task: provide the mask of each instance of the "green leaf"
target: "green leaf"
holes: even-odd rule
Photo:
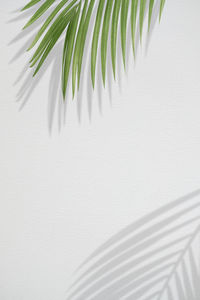
[[[107,3],[106,9],[105,12],[103,24],[101,42],[101,58],[102,72],[102,76],[104,87],[105,85],[105,79],[106,69],[107,53],[107,49],[108,37],[110,21],[112,9],[113,4],[113,0],[109,0]]]
[[[79,57],[78,64],[78,89],[80,84],[80,79],[82,63],[84,49],[86,38],[87,33],[90,20],[92,12],[95,2],[95,0],[90,0],[90,2],[86,16],[83,28],[82,36],[81,41],[81,45]]]
[[[35,5],[42,0],[33,0],[31,1],[25,6],[20,10],[23,11],[28,9]]]
[[[140,40],[142,40],[143,25],[144,23],[144,17],[146,6],[146,4],[147,0],[141,0],[140,3],[140,15],[139,19],[140,29]]]
[[[67,6],[57,18],[53,24],[51,26],[45,35],[37,49],[34,54],[30,62],[30,63],[33,62],[32,67],[35,63],[39,58],[46,47],[49,41],[52,37],[52,36],[56,35],[60,24],[63,18],[68,11],[68,7]]]
[[[150,0],[149,7],[149,11],[148,26],[148,30],[150,30],[150,29],[151,22],[153,9],[154,5],[154,1],[156,0]]]
[[[71,20],[67,30],[65,42],[63,52],[63,63],[62,80],[62,84],[63,98],[65,99],[66,92],[68,81],[70,68],[71,64],[72,54],[73,54],[74,42],[77,29],[78,19],[79,21],[80,10],[81,6],[79,4],[79,8],[74,18]]]
[[[57,27],[57,29],[56,34],[52,35],[47,41],[43,50],[40,56],[42,55],[42,56],[37,66],[33,76],[35,76],[43,64],[46,59],[48,55],[59,38],[66,27],[69,23],[73,17],[76,11],[74,7],[73,9],[66,14],[67,15],[62,16],[62,20],[61,18],[59,24]],[[37,58],[33,65],[35,64],[35,62],[39,59],[37,56]]]
[[[164,7],[165,3],[165,0],[161,0],[160,4],[160,8],[159,19],[160,21]]]
[[[116,60],[116,52],[117,38],[118,26],[119,16],[122,0],[116,0],[114,6],[112,18],[111,36],[111,51],[112,65],[114,78],[115,78]]]
[[[75,90],[79,88],[81,76],[83,58],[88,31],[89,26],[95,3],[97,2],[97,10],[95,14],[95,21],[93,27],[91,49],[91,77],[93,89],[95,85],[95,78],[98,50],[100,48],[102,80],[105,87],[107,60],[107,54],[108,42],[110,42],[111,52],[111,60],[114,79],[116,74],[117,39],[121,34],[121,46],[123,63],[125,68],[126,57],[127,31],[129,8],[129,2],[131,1],[130,15],[132,44],[134,56],[135,56],[135,37],[137,20],[139,24],[140,36],[140,40],[142,40],[142,34],[144,25],[145,11],[147,7],[147,0],[69,0],[45,0],[33,15],[24,27],[25,28],[29,26],[37,20],[56,2],[57,3],[40,28],[35,37],[28,50],[32,49],[38,42],[42,38],[30,61],[31,68],[37,64],[34,75],[38,72],[41,67],[58,40],[66,29],[65,41],[63,46],[62,69],[62,86],[63,98],[65,98],[68,84],[69,76],[72,75],[72,93],[74,98]],[[153,11],[155,4],[155,0],[148,0],[148,30],[150,27]],[[28,9],[41,1],[40,0],[31,0],[22,10]],[[164,8],[165,0],[160,0],[160,18]],[[120,21],[120,34],[118,31]]]
[[[121,13],[121,41],[122,51],[124,67],[125,67],[126,53],[126,42],[127,26],[127,18],[128,14],[129,0],[123,0],[122,4]]]
[[[86,11],[87,13],[88,0],[85,0],[82,12],[80,21],[77,35],[76,40],[74,54],[73,58],[72,73],[72,88],[73,98],[75,93],[76,81],[78,68],[79,56],[81,48],[81,43],[83,28],[85,19]]]
[[[131,11],[131,28],[132,40],[132,44],[134,56],[135,56],[135,37],[136,27],[136,23],[138,8],[138,0],[132,0]]]
[[[26,24],[23,28],[24,29],[28,27],[36,21],[40,16],[44,14],[49,7],[56,1],[54,0],[46,0],[31,18]]]
[[[94,29],[93,34],[92,46],[91,55],[91,74],[93,89],[95,85],[95,75],[96,69],[97,51],[98,43],[99,39],[100,29],[102,21],[103,10],[104,8],[105,0],[100,0],[99,3],[99,7],[98,5],[96,20]]]
[[[41,28],[35,37],[32,43],[28,49],[29,50],[33,48],[40,38],[47,28],[48,26],[54,18],[62,8],[69,0],[62,0],[55,9],[46,20]],[[78,1],[76,0],[73,1],[69,3],[71,4],[68,5],[68,9],[69,9]]]

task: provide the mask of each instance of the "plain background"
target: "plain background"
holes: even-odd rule
[[[109,96],[109,89],[102,93],[102,108],[99,107],[97,91],[92,96],[92,112],[88,114],[91,104],[88,93],[83,91],[82,96],[82,108],[69,98],[65,124],[59,129],[59,111],[55,110],[54,122],[51,135],[49,131],[48,118],[49,106],[48,102],[49,92],[50,70],[48,70],[30,97],[23,109],[19,111],[20,103],[16,102],[17,86],[13,84],[26,63],[28,54],[21,55],[16,61],[10,62],[27,39],[8,45],[11,40],[18,35],[26,19],[8,22],[19,15],[15,10],[25,4],[23,0],[7,0],[0,3],[0,29],[1,33],[0,56],[0,234],[0,299],[5,300],[56,300],[65,299],[66,291],[74,271],[83,260],[109,237],[144,214],[200,187],[200,46],[199,30],[200,26],[200,0],[167,0],[161,24],[155,26],[147,56],[143,45],[138,51],[138,59],[135,67],[130,63],[127,75],[122,72],[121,83],[112,83],[112,102]]]

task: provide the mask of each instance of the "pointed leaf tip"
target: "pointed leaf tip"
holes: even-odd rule
[[[148,26],[148,32],[150,29],[151,24],[153,9],[155,0],[150,0],[149,5],[149,11]]]
[[[161,19],[164,7],[166,0],[160,0],[160,6],[159,19],[159,23],[161,20]]]

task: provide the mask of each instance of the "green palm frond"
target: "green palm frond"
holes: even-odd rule
[[[135,39],[137,19],[139,23],[140,39],[142,39],[143,30],[145,18],[145,12],[148,11],[148,28],[150,28],[153,10],[155,6],[155,0],[84,0],[32,0],[21,10],[24,11],[38,4],[42,3],[25,25],[24,30],[30,26],[53,7],[53,9],[46,19],[37,33],[28,50],[37,47],[30,61],[30,66],[35,68],[34,77],[40,69],[59,39],[65,34],[65,41],[63,42],[62,77],[62,86],[63,98],[65,99],[70,74],[72,78],[72,91],[73,97],[80,84],[82,67],[85,45],[88,34],[88,30],[93,14],[95,22],[92,25],[91,50],[90,48],[91,78],[93,89],[95,86],[95,79],[97,59],[99,52],[101,59],[102,78],[104,86],[106,82],[106,76],[108,45],[110,41],[111,59],[114,79],[116,71],[116,63],[117,41],[119,34],[121,38],[122,59],[125,67],[126,63],[127,29],[129,20],[131,25],[131,32],[133,51],[135,56]],[[165,0],[160,0],[160,18],[163,11]]]

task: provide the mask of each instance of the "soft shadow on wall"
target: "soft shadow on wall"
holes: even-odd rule
[[[146,300],[196,300],[200,299],[200,275],[199,252],[200,217],[199,213],[200,209],[200,189],[189,194],[174,201],[147,215],[141,219],[122,230],[97,249],[77,270],[76,277],[68,292],[67,299],[82,300],[92,299],[95,300],[119,300],[123,299]]]
[[[47,112],[48,128],[50,135],[52,130],[53,124],[55,118],[56,106],[57,108],[57,117],[56,115],[59,131],[66,123],[68,101],[71,101],[72,97],[71,91],[68,87],[65,102],[63,99],[61,89],[62,50],[63,50],[64,37],[63,36],[54,47],[42,68],[37,76],[33,77],[34,69],[29,68],[29,63],[27,62],[21,71],[18,77],[14,83],[18,88],[17,96],[16,97],[19,104],[19,111],[21,111],[27,104],[45,73],[51,68],[51,72],[48,90],[48,99]],[[89,120],[92,121],[93,90],[90,71],[89,52],[94,21],[95,15],[93,14],[90,23],[84,53],[82,70],[87,74],[83,80],[83,73],[79,91],[76,96],[77,114],[78,123],[81,123],[83,90],[86,89],[87,97],[87,107]],[[32,25],[19,33],[9,44],[9,46],[18,43],[19,45],[19,51],[11,58],[10,63],[16,62],[26,51],[33,40],[36,33],[45,20],[48,15],[53,11],[54,7],[52,7]],[[24,12],[20,12],[21,8],[12,12],[12,18],[8,21],[14,24],[17,22],[25,23],[34,13],[39,8],[39,4]],[[97,90],[99,113],[102,114],[102,92],[103,86],[101,74],[101,68],[100,55],[98,55],[97,62],[96,91]],[[157,0],[153,12],[150,30],[145,37],[145,52],[147,53],[153,31],[155,27],[159,14],[160,0]],[[117,83],[121,89],[121,78],[123,71],[123,65],[121,51],[121,41],[119,36],[117,43]],[[111,63],[107,65],[107,86],[110,100],[110,104],[112,104],[112,85],[113,79]],[[129,61],[132,50],[131,47],[131,39],[132,38],[127,38],[127,51],[126,60]],[[140,42],[139,39],[139,22],[137,22],[136,37],[136,55],[135,60],[137,57],[138,47]],[[131,28],[129,23],[128,26],[127,36],[131,37]],[[108,45],[108,59],[110,59],[110,50]],[[69,79],[68,85],[72,84]],[[147,15],[147,11],[146,9],[145,15]]]

